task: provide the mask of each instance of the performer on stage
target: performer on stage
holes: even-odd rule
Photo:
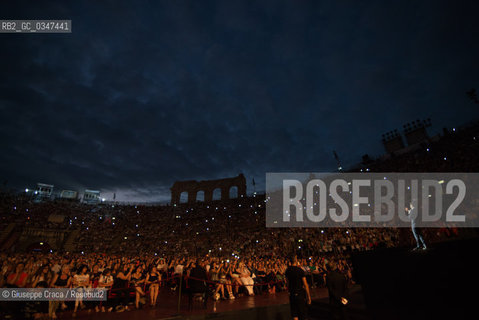
[[[426,244],[423,237],[422,233],[420,229],[416,227],[416,220],[418,216],[416,205],[416,201],[415,200],[411,200],[409,209],[407,206],[405,209],[410,219],[412,232],[417,244],[415,248],[412,250],[417,250],[421,249],[426,250],[427,248]]]

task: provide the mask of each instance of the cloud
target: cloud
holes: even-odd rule
[[[264,172],[285,171],[332,171],[337,166],[331,151],[336,150],[345,166],[358,162],[363,153],[381,155],[380,137],[383,132],[398,128],[412,119],[431,117],[437,132],[443,126],[459,124],[477,116],[463,92],[477,84],[479,46],[473,35],[478,32],[477,4],[471,2],[462,6],[446,1],[434,4],[411,2],[385,4],[379,1],[343,4],[334,2],[270,2],[218,1],[132,2],[120,1],[95,3],[80,1],[75,3],[33,2],[27,7],[14,3],[2,4],[2,12],[10,12],[12,17],[65,17],[73,20],[73,33],[65,35],[0,35],[3,45],[0,54],[0,112],[1,156],[0,179],[9,181],[11,186],[22,187],[40,181],[70,188],[94,188],[109,193],[117,192],[117,199],[168,199],[169,187],[175,180],[220,178],[245,173],[250,186],[254,176],[258,190],[264,189]]]

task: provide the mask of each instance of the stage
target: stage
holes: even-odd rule
[[[477,313],[477,290],[479,283],[477,275],[477,261],[476,254],[479,247],[479,239],[473,239],[453,241],[433,244],[426,250],[413,251],[409,248],[382,249],[353,255],[353,267],[355,271],[355,277],[362,286],[367,308],[373,319],[387,319],[392,320],[409,319],[450,319],[469,318],[468,313]]]

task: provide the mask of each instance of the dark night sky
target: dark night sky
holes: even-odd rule
[[[114,1],[1,1],[0,19],[72,19],[73,34],[0,34],[0,148],[0,183],[8,179],[8,187],[24,188],[43,182],[70,189],[94,188],[102,190],[108,198],[117,191],[117,200],[155,201],[169,199],[169,188],[175,180],[220,178],[245,173],[250,191],[253,176],[259,190],[264,189],[265,172],[290,171],[333,171],[337,167],[332,151],[336,149],[345,167],[358,163],[365,152],[374,156],[382,155],[381,134],[412,120],[430,117],[434,123],[430,133],[437,133],[445,126],[457,126],[479,117],[479,110],[464,93],[474,87],[479,88],[479,1],[276,1]]]

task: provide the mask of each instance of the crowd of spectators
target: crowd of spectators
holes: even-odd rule
[[[402,236],[401,229],[389,228],[265,228],[265,196],[257,194],[247,197],[209,203],[182,204],[177,206],[124,205],[116,203],[86,204],[77,202],[55,201],[34,202],[26,197],[4,192],[0,194],[0,231],[14,223],[19,229],[62,230],[65,241],[75,230],[77,235],[68,251],[62,247],[30,252],[19,249],[27,247],[3,240],[12,245],[1,247],[0,264],[0,287],[103,287],[112,290],[108,302],[88,304],[77,300],[73,306],[53,301],[24,306],[21,311],[30,316],[56,318],[57,309],[73,308],[73,315],[82,307],[95,312],[123,311],[141,307],[145,304],[153,307],[162,303],[157,299],[159,290],[177,290],[180,277],[184,277],[183,285],[187,290],[189,281],[195,281],[194,277],[188,277],[191,271],[200,267],[205,270],[214,299],[234,299],[240,295],[272,294],[285,289],[284,273],[288,265],[288,256],[298,255],[312,285],[323,286],[329,260],[335,260],[349,281],[353,281],[353,275],[348,259],[350,252],[409,244],[412,240],[410,235]],[[434,172],[476,171],[479,161],[479,131],[474,127],[451,132],[437,141],[428,143],[411,152],[371,162],[357,170],[376,172]],[[432,229],[426,233],[429,243],[457,235],[461,231],[446,229]],[[12,310],[12,304],[7,304],[3,315],[14,315],[19,309]]]

